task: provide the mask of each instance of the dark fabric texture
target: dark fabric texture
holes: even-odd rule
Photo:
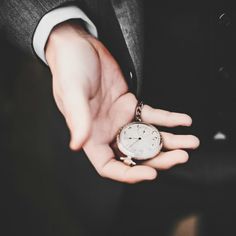
[[[140,95],[142,90],[143,70],[143,66],[144,44],[144,20],[143,22],[144,14],[144,6],[143,1],[133,0],[126,1],[122,0],[113,0],[112,3],[122,30],[123,34],[131,56],[133,60],[135,69],[137,76],[137,94]]]
[[[1,1],[0,10],[0,14],[3,27],[8,39],[24,51],[33,53],[32,42],[34,32],[40,20],[45,14],[53,9],[66,4],[72,3],[73,1],[64,0],[46,1],[31,1],[27,0],[19,1],[12,0],[8,1]]]
[[[137,56],[135,58],[135,62],[139,62],[138,66],[134,67],[133,61],[130,55],[119,24],[119,22],[114,10],[113,6],[110,0],[84,0],[72,1],[60,0],[40,1],[42,0],[35,1],[25,0],[21,1],[11,0],[9,1],[4,1],[0,3],[0,20],[5,34],[9,41],[10,41],[19,48],[23,50],[24,52],[34,54],[32,46],[32,41],[34,32],[41,18],[50,11],[58,7],[66,5],[76,5],[82,9],[95,24],[99,33],[99,38],[111,52],[118,62],[129,85],[130,90],[137,94],[137,78],[136,73],[138,76],[138,81],[141,81],[140,62],[139,58],[141,54],[140,54],[139,50],[130,50],[137,52]],[[119,7],[119,9],[125,9],[124,15],[132,7],[133,11],[137,13],[135,6],[128,4],[129,8],[123,8],[127,6]],[[130,72],[133,74],[132,79],[130,76]],[[136,33],[132,31],[134,36]],[[137,22],[133,22],[131,25]],[[137,14],[138,19],[140,18]]]

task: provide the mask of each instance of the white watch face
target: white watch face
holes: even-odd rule
[[[122,128],[118,136],[117,137],[117,141],[118,147],[122,153],[128,156],[138,160],[143,160],[151,158],[157,155],[160,151],[162,144],[161,140],[161,136],[159,132],[154,126],[140,122],[134,122],[128,124]]]

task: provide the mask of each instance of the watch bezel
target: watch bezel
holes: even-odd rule
[[[118,149],[125,155],[134,159],[139,160],[145,160],[150,159],[154,157],[158,154],[159,154],[163,145],[162,138],[162,136],[159,130],[154,126],[150,124],[144,122],[134,121],[136,122],[131,122],[125,125],[121,128],[120,129],[117,135],[116,141],[117,143]],[[121,138],[121,132],[126,128],[131,125],[135,125],[136,124],[142,124],[150,127],[156,131],[158,132],[160,138],[160,142],[158,147],[155,153],[152,155],[151,156],[146,154],[147,155],[139,156],[134,156],[134,153],[130,152],[127,148],[122,145]]]

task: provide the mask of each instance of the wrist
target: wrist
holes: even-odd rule
[[[93,37],[85,30],[83,26],[82,21],[80,21],[71,20],[59,24],[59,25],[55,26],[54,28],[50,34],[47,42],[45,48],[45,52],[46,60],[51,68],[52,64],[55,60],[55,56],[56,56],[58,51],[63,50],[69,45],[73,44],[74,42],[79,43],[88,43],[88,39]]]

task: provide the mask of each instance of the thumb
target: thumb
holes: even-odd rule
[[[85,94],[82,90],[71,88],[72,89],[67,89],[66,94],[65,93],[62,100],[63,102],[63,112],[69,129],[71,134],[70,147],[72,150],[76,150],[80,149],[89,136],[91,128],[91,116],[89,104],[89,101]]]

